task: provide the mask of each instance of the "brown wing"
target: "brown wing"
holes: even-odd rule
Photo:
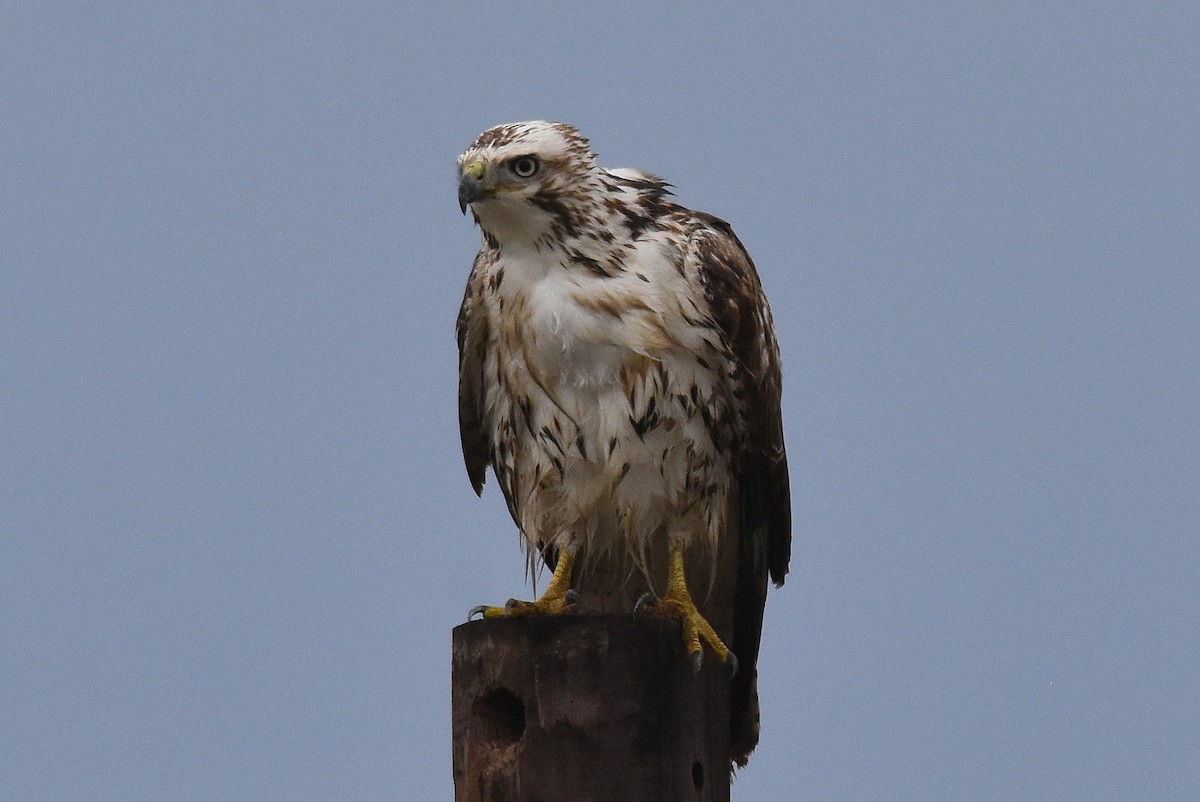
[[[739,556],[734,611],[734,637],[731,645],[741,668],[731,684],[731,750],[735,761],[742,766],[758,741],[756,670],[768,577],[781,586],[788,571],[791,543],[790,493],[781,412],[781,376],[779,352],[769,308],[751,258],[727,222],[709,215],[697,214],[705,233],[693,236],[699,260],[699,273],[711,314],[732,359],[733,375],[728,377],[740,442],[733,445],[734,465],[740,497]]]
[[[488,317],[483,305],[483,290],[489,253],[482,249],[475,259],[467,284],[457,320],[456,330],[459,353],[459,418],[461,442],[467,473],[476,493],[481,495],[485,480],[485,474],[492,449],[491,434],[484,420],[485,386],[485,369],[489,339]]]
[[[456,330],[459,353],[459,413],[460,435],[466,469],[473,488],[478,495],[482,494],[488,465],[497,468],[492,462],[495,451],[495,429],[485,415],[486,367],[491,340],[488,315],[485,306],[485,290],[490,265],[495,256],[495,252],[485,248],[477,254],[467,284],[457,320]],[[518,527],[522,525],[512,490],[501,475],[499,483],[511,516]],[[556,566],[558,555],[554,548],[538,541],[536,545],[552,571]]]

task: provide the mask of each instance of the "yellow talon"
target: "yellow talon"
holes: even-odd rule
[[[703,643],[707,643],[720,660],[730,664],[732,675],[737,673],[737,660],[696,606],[687,587],[686,582],[682,549],[672,547],[666,595],[660,599],[654,599],[653,594],[648,593],[639,600],[635,611],[643,610],[680,621],[684,641],[695,671],[699,671],[703,654]]]
[[[509,616],[546,615],[575,612],[578,602],[578,594],[569,587],[573,568],[573,553],[564,550],[560,552],[557,564],[545,592],[535,601],[530,602],[511,599],[503,606],[494,606],[480,605],[469,611],[468,620],[478,613],[484,618],[497,618]]]

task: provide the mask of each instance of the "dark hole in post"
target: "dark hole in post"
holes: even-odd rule
[[[505,746],[519,741],[523,735],[526,725],[525,706],[521,699],[506,688],[496,688],[487,692],[475,700],[472,706],[472,721],[475,737],[484,742],[492,742],[499,746]]]
[[[699,761],[695,761],[692,768],[692,777],[694,785],[697,791],[702,790],[704,783],[704,770],[703,766]]]

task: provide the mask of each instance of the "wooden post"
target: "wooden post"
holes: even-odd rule
[[[650,616],[614,615],[561,615],[468,622],[453,630],[452,683],[453,767],[456,802],[660,802],[664,800],[729,801],[728,668],[708,652],[701,673],[695,676],[685,655],[678,623]]]

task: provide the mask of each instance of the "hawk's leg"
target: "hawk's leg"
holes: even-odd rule
[[[682,547],[671,547],[667,592],[663,598],[655,598],[654,593],[646,593],[637,602],[635,612],[644,612],[661,615],[680,621],[685,644],[695,672],[699,671],[703,656],[703,643],[707,643],[720,660],[729,664],[731,676],[737,673],[737,660],[696,606],[686,585]]]
[[[559,552],[557,564],[545,592],[535,601],[530,602],[511,599],[503,606],[493,606],[481,605],[474,608],[469,612],[468,620],[478,613],[484,618],[494,618],[507,616],[546,615],[575,612],[579,599],[578,593],[570,588],[574,558],[573,552],[565,549]]]

